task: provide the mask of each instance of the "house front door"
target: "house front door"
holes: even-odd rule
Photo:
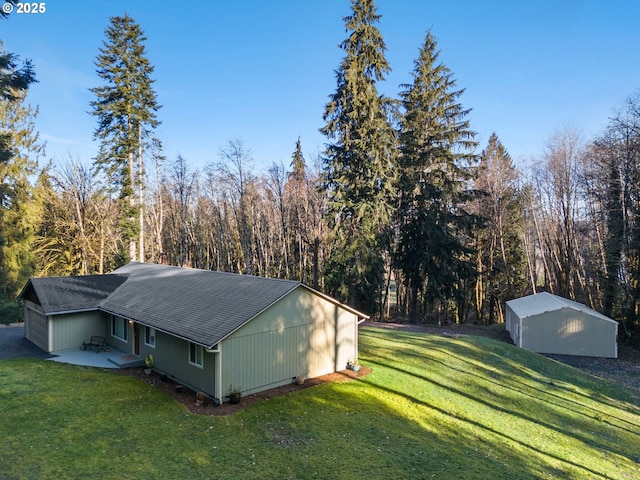
[[[136,355],[140,355],[140,330],[139,325],[138,323],[134,323],[134,352],[132,352]]]

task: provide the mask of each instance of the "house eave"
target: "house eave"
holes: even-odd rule
[[[101,310],[96,307],[88,307],[86,308],[70,309],[66,310],[52,311],[45,311],[43,315],[50,316],[54,316],[72,314],[91,312],[96,312]]]
[[[100,307],[98,310],[109,315],[113,315],[130,320],[143,326],[155,329],[157,331],[176,338],[189,342],[196,344],[205,348],[212,348],[216,343],[210,345],[171,331],[166,329],[160,328],[151,323],[141,320],[137,318],[124,315],[119,312]]]
[[[354,314],[359,317],[358,325],[359,324],[370,319],[370,316],[363,313],[347,305],[337,301],[337,300],[305,284],[301,283],[300,285],[313,293],[334,304]]]

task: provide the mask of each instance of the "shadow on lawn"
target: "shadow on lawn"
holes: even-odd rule
[[[607,473],[594,470],[571,460],[541,449],[530,443],[526,443],[515,437],[472,419],[446,410],[438,406],[428,403],[405,392],[394,390],[368,380],[367,383],[371,386],[387,393],[397,395],[415,403],[461,422],[465,422],[473,426],[503,439],[508,443],[515,443],[540,455],[569,465],[583,471],[589,476],[593,475],[606,477]],[[446,389],[455,394],[463,396],[494,409],[519,417],[527,421],[533,422],[563,434],[572,436],[593,445],[593,440],[585,437],[581,438],[572,433],[564,431],[551,424],[541,422],[534,418],[510,410],[497,407],[493,404],[467,394],[461,390],[452,388],[436,381],[399,368],[367,359],[367,362],[382,367],[392,369],[401,373],[414,376],[419,379],[436,385],[440,388]],[[598,448],[601,446],[593,446]]]
[[[628,419],[621,418],[580,402],[574,399],[568,399],[558,393],[550,392],[550,388],[561,391],[606,405],[617,410],[623,410],[629,413],[637,415],[639,410],[634,404],[623,404],[629,400],[613,399],[605,396],[595,388],[593,381],[576,383],[576,376],[565,380],[582,389],[594,391],[591,395],[583,393],[577,389],[562,384],[552,378],[541,379],[549,373],[561,377],[566,377],[567,365],[561,364],[557,372],[543,373],[529,368],[505,355],[501,355],[495,351],[481,350],[475,345],[467,344],[462,340],[456,342],[456,351],[446,347],[439,337],[429,339],[422,335],[418,335],[417,342],[428,351],[438,351],[445,355],[454,359],[459,363],[469,364],[473,369],[480,370],[484,374],[478,374],[468,369],[458,368],[435,357],[426,357],[421,353],[403,349],[403,355],[415,357],[421,361],[427,359],[466,375],[474,376],[483,381],[492,383],[501,388],[513,388],[509,386],[492,379],[498,376],[503,377],[507,376],[510,383],[515,383],[529,390],[533,390],[543,394],[592,411],[599,418],[615,427],[627,430],[632,433],[638,433],[610,422],[604,418],[613,418],[625,424],[629,423]],[[504,370],[498,372],[487,367],[487,356],[491,356],[497,368],[505,364]],[[570,410],[591,418],[587,413],[575,410],[555,402],[556,406]],[[494,342],[492,347],[502,349],[516,347],[504,346],[499,342],[488,340]],[[519,380],[518,376],[525,376],[531,380],[532,384]],[[519,390],[523,394],[538,400],[538,397]],[[555,361],[542,357],[539,359],[546,363]],[[538,355],[524,351],[518,353],[526,355]],[[468,353],[463,356],[459,354],[460,349]],[[538,387],[533,384],[542,384],[544,388]],[[508,375],[510,369],[515,375]]]
[[[411,347],[407,348],[403,345],[394,350],[390,348],[376,348],[375,356],[378,361],[367,358],[368,362],[424,381],[497,411],[506,413],[576,439],[598,449],[617,453],[635,461],[637,440],[638,432],[627,427],[630,419],[624,419],[548,390],[556,387],[545,383],[544,388],[528,384],[518,379],[517,375],[524,374],[530,377],[535,384],[543,382],[515,362],[510,362],[509,368],[518,370],[510,375],[508,371],[492,370],[480,364],[478,353],[487,354],[457,342],[455,347],[466,348],[478,364],[443,347],[443,339],[437,337],[430,340],[418,336],[418,343],[427,351],[438,351],[442,354],[456,359],[450,364],[438,358],[421,355],[414,348],[413,335]],[[446,369],[454,370],[462,375],[467,375],[479,380],[476,390],[480,389],[485,394],[473,395],[455,387],[393,365],[399,357],[414,357],[422,362],[426,361],[438,363]],[[515,438],[507,433],[498,431],[473,419],[456,414],[426,403],[404,392],[393,391],[382,385],[375,384],[376,387],[404,397],[408,399],[491,432],[539,453],[598,475],[606,475],[591,470],[568,459],[563,458]],[[587,435],[593,428],[593,421],[600,421],[633,437],[624,442],[615,435],[608,435],[604,438]],[[585,419],[581,421],[555,413],[547,405],[564,409]],[[454,366],[456,362],[461,364],[466,362],[474,369],[480,369],[485,375]],[[530,415],[524,412],[540,411],[543,408],[544,418]],[[502,392],[511,392],[523,397],[519,402]],[[497,386],[501,393],[491,390],[481,384],[488,383]],[[622,427],[606,419],[613,418],[626,424]],[[559,387],[574,396],[581,394],[570,389]],[[558,401],[551,402],[544,398],[553,397]],[[388,342],[388,337],[381,336],[380,340]],[[583,410],[597,413],[591,416]],[[518,411],[512,408],[519,403]],[[382,350],[387,350],[389,355],[384,355]],[[510,409],[500,405],[511,405]],[[599,402],[590,397],[591,402]],[[532,391],[543,395],[536,396]],[[637,410],[632,412],[638,416]],[[501,381],[495,380],[497,376]]]
[[[640,436],[640,432],[634,431],[628,428],[609,421],[609,417],[625,424],[629,424],[629,419],[622,418],[572,398],[571,399],[550,390],[554,389],[569,395],[589,400],[616,410],[621,410],[621,399],[614,404],[611,399],[596,391],[591,395],[586,394],[566,384],[561,380],[535,378],[539,373],[534,370],[517,365],[509,367],[516,370],[515,375],[511,375],[507,372],[498,373],[499,376],[508,378],[508,382],[521,388],[516,391],[524,395],[540,401],[540,397],[525,392],[522,388],[536,392],[547,397],[551,397],[567,404],[552,402],[554,406],[579,414],[591,419],[596,418],[616,428],[621,429]],[[444,354],[453,357],[460,362],[466,362],[474,368],[486,372],[486,376],[459,368],[454,367],[442,361],[431,358],[429,360],[437,362],[446,367],[467,375],[473,376],[483,381],[491,383],[502,388],[512,389],[514,387],[490,378],[495,376],[496,372],[479,363],[473,362],[467,358],[453,353],[443,348],[434,348]],[[625,411],[632,414],[640,415],[640,409],[625,404]],[[593,390],[593,385],[576,384],[575,376],[572,380],[578,387],[586,389]],[[531,384],[519,379],[516,375],[526,376],[531,380]],[[533,384],[543,385],[543,387],[537,386]],[[633,425],[640,428],[638,424]]]
[[[293,431],[293,439],[298,434],[295,422],[301,411],[316,411],[335,420],[332,429],[331,450],[342,449],[347,457],[353,456],[353,462],[359,469],[357,477],[345,474],[342,478],[380,478],[464,478],[468,479],[539,478],[551,475],[566,476],[566,471],[538,461],[530,455],[522,455],[522,449],[513,449],[513,442],[506,435],[503,441],[493,440],[490,434],[502,435],[480,424],[473,425],[482,428],[487,434],[476,434],[463,428],[452,428],[451,423],[438,425],[441,420],[435,416],[430,416],[425,424],[411,417],[415,410],[394,409],[388,402],[382,402],[376,391],[388,399],[392,394],[401,396],[421,407],[424,412],[431,409],[441,414],[451,416],[447,411],[432,406],[410,394],[399,392],[374,382],[368,377],[354,380],[348,389],[341,388],[334,391],[325,391],[320,395],[298,396],[288,399],[288,417],[279,422],[260,425],[266,436],[274,436],[277,442],[281,435],[273,435],[269,430],[279,433],[286,430]],[[339,461],[334,460],[332,473],[324,477],[316,475],[312,478],[336,478],[336,472],[341,472]],[[326,445],[314,443],[314,450],[322,450]],[[304,470],[303,478],[311,478],[308,470]],[[455,418],[461,422],[475,423],[463,418]],[[373,373],[379,370],[375,363]],[[297,455],[292,455],[292,461],[296,461]],[[261,412],[255,411],[256,417]]]

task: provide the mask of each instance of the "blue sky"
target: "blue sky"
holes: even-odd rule
[[[33,86],[28,100],[41,108],[36,127],[47,142],[47,157],[57,163],[70,154],[89,163],[99,149],[92,139],[96,121],[88,113],[93,96],[87,89],[101,85],[93,65],[111,16],[129,13],[147,34],[147,55],[155,69],[155,88],[162,108],[157,115],[162,123],[157,132],[169,161],[180,154],[195,166],[203,166],[218,160],[218,151],[231,139],[240,138],[250,150],[258,169],[281,161],[288,167],[298,135],[308,161],[323,150],[326,139],[318,132],[327,98],[336,89],[335,72],[344,54],[337,46],[346,36],[342,17],[351,13],[349,0],[209,1],[182,2],[101,0],[47,1],[45,14],[12,14],[9,20],[0,21],[0,38],[8,51],[32,60],[40,83]],[[640,1],[535,0],[481,1],[378,0],[378,13],[392,71],[379,91],[395,97],[400,90],[399,85],[411,81],[410,73],[428,28],[436,36],[441,52],[440,60],[451,69],[459,87],[467,90],[461,98],[464,108],[471,108],[471,128],[478,132],[479,152],[494,130],[518,163],[539,157],[551,133],[568,125],[578,128],[588,140],[602,131],[614,109],[640,88]]]

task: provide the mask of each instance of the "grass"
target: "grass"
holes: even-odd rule
[[[0,361],[0,479],[43,478],[280,478],[355,479],[444,478],[448,479],[605,478],[623,479],[640,478],[640,403],[637,394],[543,357],[499,342],[474,336],[452,338],[369,328],[361,330],[361,362],[374,371],[360,381],[326,384],[262,402],[230,417],[205,417],[192,414],[160,392],[135,379],[100,370],[29,359]]]

